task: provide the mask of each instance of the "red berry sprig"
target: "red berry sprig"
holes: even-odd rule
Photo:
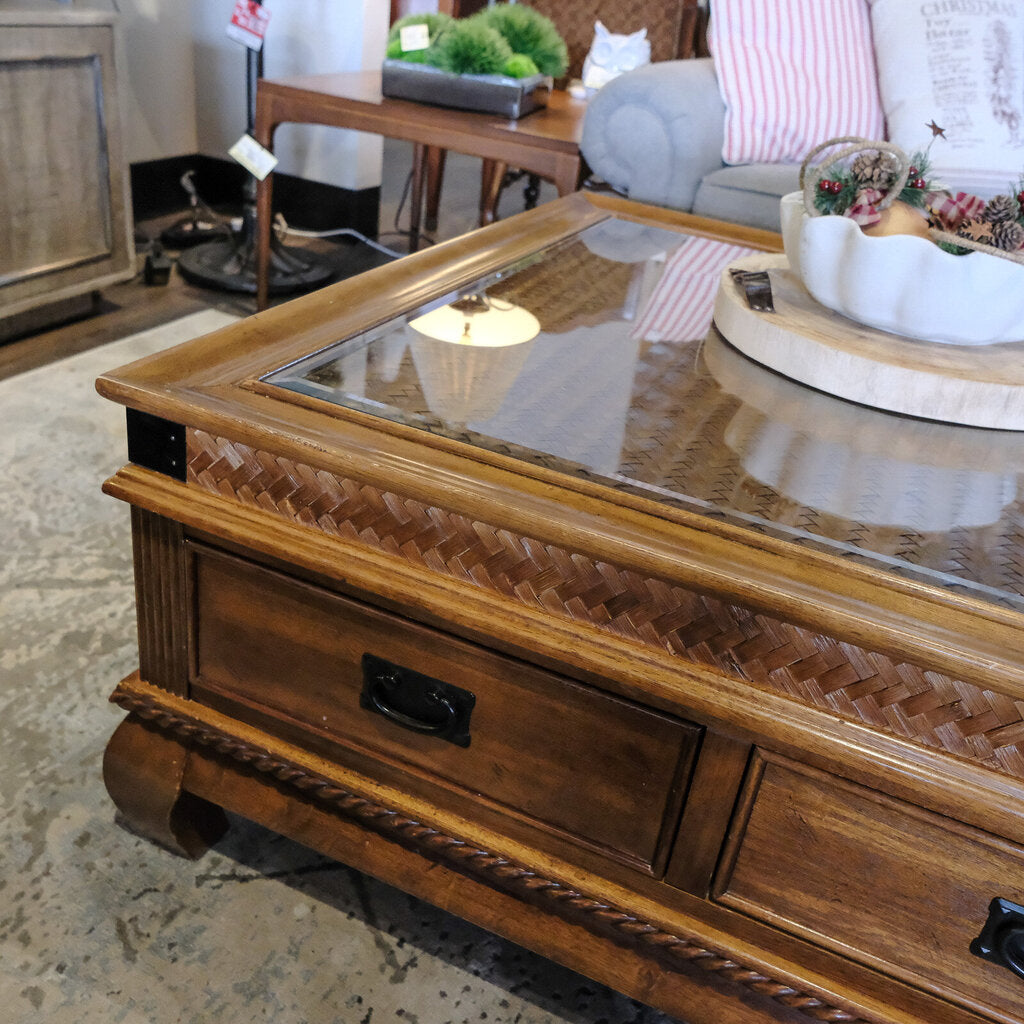
[[[926,188],[927,183],[917,166],[911,165],[908,171],[907,187],[920,190]]]

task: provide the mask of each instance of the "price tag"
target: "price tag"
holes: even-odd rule
[[[251,0],[237,0],[226,32],[229,37],[253,50],[258,50],[262,47],[270,15],[263,6]]]
[[[400,30],[400,43],[402,51],[406,52],[426,49],[430,43],[428,26],[424,23],[407,25]]]
[[[274,168],[278,164],[278,159],[249,135],[245,134],[229,149],[229,155],[249,171],[253,176],[262,181]]]

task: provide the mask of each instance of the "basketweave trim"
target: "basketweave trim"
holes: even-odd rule
[[[670,654],[688,663],[722,672],[774,693],[1019,778],[1024,778],[1024,705],[1009,696],[943,675],[719,598],[518,533],[346,477],[198,430],[188,429],[188,484],[300,525],[356,543],[560,618],[589,624],[612,635]]]
[[[597,899],[502,856],[466,842],[348,790],[329,779],[196,718],[160,704],[155,698],[118,687],[109,700],[127,711],[194,744],[206,747],[301,791],[306,796],[373,831],[431,859],[447,863],[492,887],[528,899],[543,909],[599,935],[613,934],[616,940],[677,970],[689,964],[746,988],[817,1021],[838,1024],[868,1024],[872,1022],[707,948],[698,938],[671,933],[604,900]]]

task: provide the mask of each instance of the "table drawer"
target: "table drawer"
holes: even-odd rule
[[[990,900],[997,897],[1024,904],[1024,849],[947,818],[909,805],[820,771],[761,752],[755,758],[715,884],[717,901],[803,936],[950,999],[1018,1021],[1024,998],[1024,981],[1005,968],[971,955],[969,947],[986,922]]]
[[[446,806],[467,814],[468,806],[451,799],[473,801],[649,872],[661,871],[700,736],[699,728],[385,611],[195,543],[190,560],[194,599],[192,696],[300,745],[362,769],[367,761],[406,778],[414,792],[424,792],[423,784],[444,789]],[[472,694],[464,735],[448,739],[420,733],[361,705],[367,655],[375,672],[381,659],[413,675]],[[419,723],[434,716],[435,706],[403,691],[386,697],[398,715]]]

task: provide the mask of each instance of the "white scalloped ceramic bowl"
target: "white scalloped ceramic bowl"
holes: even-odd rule
[[[910,235],[868,236],[851,219],[839,216],[810,217],[804,209],[802,192],[784,196],[781,205],[782,232],[787,259],[815,301],[860,323],[915,339],[961,345],[978,345],[1024,341],[1024,264],[978,252],[956,257],[925,238]]]

